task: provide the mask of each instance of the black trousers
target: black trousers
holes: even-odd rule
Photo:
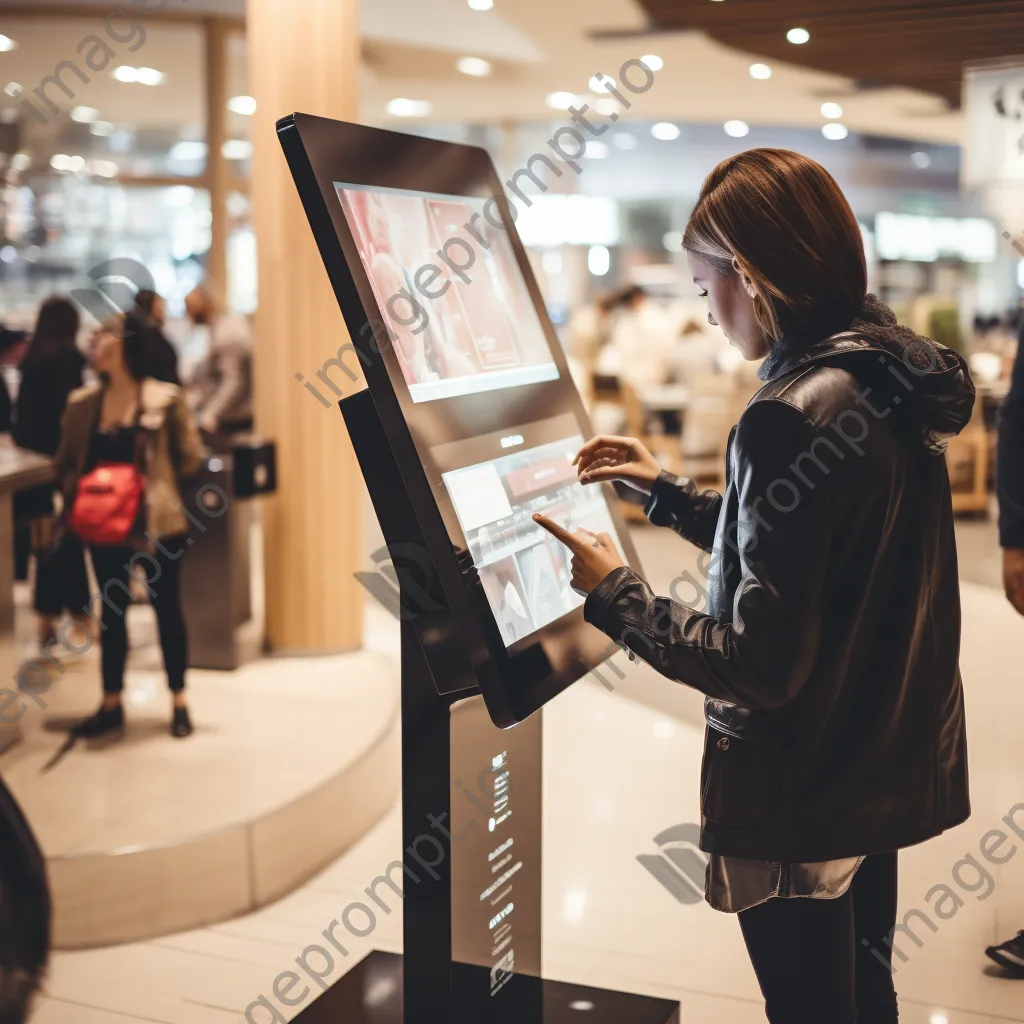
[[[892,953],[887,941],[895,924],[897,903],[897,853],[868,857],[861,866],[848,892],[836,899],[799,898],[773,899],[738,914],[743,934],[765,1001],[768,1020],[773,1024],[895,1024],[898,1019],[897,999],[890,968]]]
[[[163,538],[154,553],[137,552],[127,547],[94,546],[89,549],[102,598],[101,637],[103,690],[106,695],[122,692],[128,648],[126,613],[131,602],[130,579],[133,567],[141,567],[145,573],[147,591],[157,619],[160,642],[169,686],[174,693],[185,688],[185,673],[188,661],[187,634],[181,603],[181,558],[185,549],[184,538]]]

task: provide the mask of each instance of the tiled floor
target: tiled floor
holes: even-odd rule
[[[686,1024],[753,1024],[764,1021],[757,986],[744,954],[736,921],[702,905],[680,905],[635,861],[638,854],[655,851],[653,835],[696,816],[700,733],[693,694],[666,696],[668,686],[642,667],[632,667],[614,694],[591,681],[572,688],[545,711],[545,973],[550,977],[680,999]],[[358,845],[301,890],[260,912],[202,930],[107,950],[57,955],[33,1024],[124,1024],[137,1020],[170,1024],[241,1024],[245,1010],[367,884],[401,849],[397,808]],[[1024,624],[992,587],[965,581],[963,664],[971,738],[974,817],[955,831],[903,855],[902,910],[921,905],[932,885],[951,881],[954,868],[1024,795]],[[905,1024],[982,1024],[1024,1020],[1024,981],[1009,981],[988,970],[982,947],[1024,926],[1024,851],[992,874],[991,893],[964,894],[965,907],[909,953],[896,975]],[[685,546],[670,535],[642,529],[638,542],[657,588],[662,590],[689,560]],[[350,943],[350,955],[338,972],[374,948],[398,951],[401,938],[400,913],[381,918],[373,935]],[[395,623],[376,615],[370,635],[374,646],[394,643]],[[258,1008],[249,1017],[256,1024],[272,1019]],[[589,780],[581,798],[580,778]]]

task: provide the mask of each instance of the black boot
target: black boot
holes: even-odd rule
[[[172,735],[177,738],[184,738],[190,735],[193,731],[193,727],[187,706],[175,706],[173,710],[173,716],[170,730]]]
[[[124,731],[124,712],[121,704],[113,708],[100,707],[93,715],[79,723],[72,730],[74,736],[87,739],[96,738],[115,732]]]
[[[989,947],[985,952],[991,959],[1015,976],[1024,978],[1024,931],[1020,931],[1017,937],[1001,945]]]

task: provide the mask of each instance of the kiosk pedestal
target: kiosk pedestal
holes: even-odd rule
[[[398,566],[400,553],[418,544],[416,520],[368,390],[340,402],[352,441],[402,586],[401,628],[403,861],[386,873],[403,887],[404,957],[374,951],[295,1019],[303,1024],[576,1024],[679,1024],[679,1003],[549,981],[541,979],[542,777],[542,710],[506,731],[493,726],[473,675],[437,681],[422,644],[430,641],[438,614],[428,581],[414,580]],[[381,876],[367,891],[367,906],[378,889],[395,904],[394,892]]]

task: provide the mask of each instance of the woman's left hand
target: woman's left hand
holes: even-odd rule
[[[594,534],[589,531],[581,529],[571,533],[543,515],[537,513],[533,518],[535,522],[574,552],[571,564],[573,589],[582,594],[589,594],[609,573],[625,564],[608,533]]]

